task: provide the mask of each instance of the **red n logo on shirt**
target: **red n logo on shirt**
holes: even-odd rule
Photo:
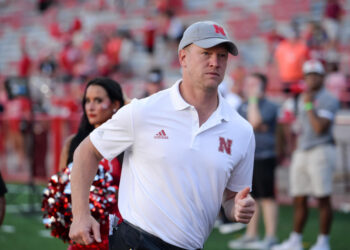
[[[225,138],[221,137],[219,137],[219,142],[220,142],[218,150],[221,152],[225,152],[224,151],[228,154],[231,155],[231,150],[232,140],[230,139],[225,140]]]
[[[215,29],[216,34],[217,33],[220,33],[225,36],[226,36],[226,35],[223,28],[215,24],[213,25]]]

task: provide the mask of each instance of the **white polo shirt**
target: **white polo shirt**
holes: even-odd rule
[[[157,93],[147,98],[133,101],[119,110],[111,119],[93,131],[90,135],[90,140],[100,153],[107,159],[112,159],[125,150],[119,193],[119,209],[124,219],[171,244],[188,249],[202,248],[213,227],[214,222],[221,206],[223,193],[226,188],[237,192],[251,185],[255,144],[254,134],[251,125],[231,108],[221,95],[219,95],[219,104],[217,109],[200,128],[197,111],[181,97],[179,90],[180,79],[173,87]]]

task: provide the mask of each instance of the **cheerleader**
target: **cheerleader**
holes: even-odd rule
[[[121,217],[118,210],[117,203],[117,190],[119,183],[121,171],[121,165],[122,155],[110,161],[103,159],[100,161],[98,171],[91,187],[90,198],[90,207],[92,215],[100,222],[100,229],[102,237],[102,242],[85,245],[74,244],[68,237],[69,229],[72,218],[70,192],[70,183],[69,178],[73,160],[74,151],[83,139],[88,136],[91,131],[112,117],[117,110],[124,105],[124,99],[120,85],[116,82],[107,78],[96,78],[89,82],[86,86],[82,102],[83,112],[79,128],[78,133],[69,137],[64,144],[60,158],[59,173],[52,177],[47,188],[44,192],[44,197],[42,207],[44,214],[44,222],[47,228],[51,228],[51,234],[54,236],[70,243],[68,250],[83,249],[104,249],[108,250],[109,218],[110,213],[117,216],[113,218],[113,222],[121,221]]]

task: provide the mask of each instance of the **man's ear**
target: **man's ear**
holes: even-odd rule
[[[187,53],[188,53],[185,49],[181,49],[179,52],[179,59],[180,65],[184,68],[186,67],[187,63],[186,64]]]

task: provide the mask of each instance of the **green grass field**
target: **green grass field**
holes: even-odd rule
[[[18,208],[17,205],[32,202],[38,204],[40,201],[40,196],[28,196],[28,190],[27,186],[9,185],[9,192],[7,195],[8,208],[3,225],[0,229],[0,250],[62,250],[67,249],[67,244],[64,244],[61,240],[53,238],[49,235],[49,231],[45,229],[42,223],[42,217],[40,212],[28,212],[25,207]],[[350,237],[348,237],[350,229],[350,214],[336,212],[334,215],[334,220],[331,237],[331,245],[333,250],[345,250],[350,249]],[[227,242],[242,235],[244,231],[240,231],[235,233],[224,235],[221,234],[215,229],[210,236],[204,247],[205,250],[223,250],[227,249]],[[293,208],[289,206],[281,206],[280,210],[278,232],[278,237],[283,240],[288,236],[291,229]],[[308,249],[316,239],[318,231],[318,214],[315,209],[311,209],[309,219],[305,229],[304,240],[304,248]],[[41,188],[40,186],[37,190],[40,195]]]

